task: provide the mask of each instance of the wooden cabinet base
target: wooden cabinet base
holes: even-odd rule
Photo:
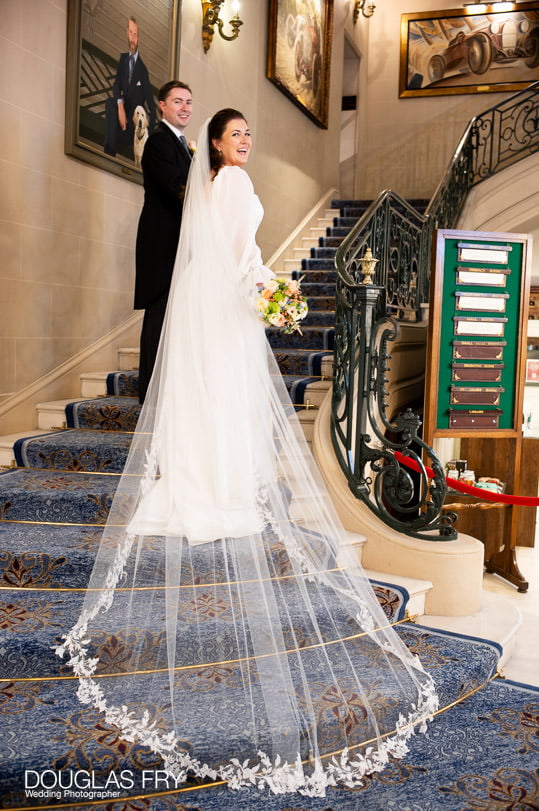
[[[522,592],[528,591],[528,584],[517,564],[515,546],[520,545],[533,545],[533,541],[520,525],[525,512],[529,531],[535,528],[535,508],[519,507],[499,502],[492,502],[468,496],[448,494],[444,510],[455,512],[457,516],[456,529],[482,541],[485,548],[485,565],[488,572],[495,573],[514,585]],[[460,450],[462,458],[467,460],[467,466],[475,471],[476,476],[492,475],[507,483],[506,493],[522,495],[520,482],[525,482],[528,487],[534,487],[537,494],[537,471],[539,467],[539,445],[533,450],[528,445],[522,454],[522,438],[462,438]],[[530,469],[536,462],[537,470]]]
[[[523,593],[527,592],[529,586],[528,582],[521,573],[516,558],[516,550],[507,547],[489,558],[485,563],[486,572],[497,574],[510,582],[517,587],[519,592]]]

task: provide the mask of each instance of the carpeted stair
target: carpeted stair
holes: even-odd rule
[[[131,441],[131,434],[117,429],[102,427],[98,429],[78,429],[59,431],[32,438],[24,438],[17,441],[14,446],[14,455],[17,466],[53,470],[105,472],[122,472]]]
[[[140,412],[140,406],[135,398],[127,395],[119,396],[113,395],[97,399],[83,400],[70,403],[65,407],[66,427],[85,429],[91,429],[105,431],[123,431],[130,432],[134,431]]]
[[[161,761],[142,745],[123,742],[96,711],[82,706],[75,697],[76,682],[51,649],[77,617],[111,500],[139,412],[136,372],[120,371],[107,375],[107,396],[74,401],[65,408],[66,430],[44,432],[39,438],[17,440],[14,452],[18,468],[0,472],[0,808],[62,807],[106,811],[333,811],[400,809],[404,811],[539,809],[539,690],[493,679],[502,649],[494,642],[459,636],[404,621],[409,596],[406,590],[381,581],[372,583],[387,618],[406,643],[436,680],[442,712],[430,726],[428,735],[412,739],[409,753],[360,787],[331,789],[323,800],[246,791],[232,794],[224,785],[201,788],[197,780],[179,792],[161,771]],[[304,408],[332,350],[335,272],[333,266],[335,249],[368,202],[335,201],[339,216],[295,276],[305,276],[302,286],[312,308],[300,335],[284,337],[270,329],[270,342],[298,409]],[[236,741],[219,738],[219,719],[212,716],[211,685],[206,679],[203,693],[186,682],[186,690],[193,689],[191,713],[181,720],[187,750],[213,747],[225,757],[241,756]],[[57,794],[53,784],[60,771],[66,780],[76,772],[93,775],[89,789],[65,788]],[[140,566],[161,567],[163,554],[158,538],[141,555]],[[141,702],[153,717],[158,711],[148,676],[140,675]],[[112,633],[107,639],[111,668],[130,652]],[[283,573],[289,562],[276,543],[274,553]],[[327,724],[339,713],[338,705],[328,707]],[[49,782],[35,786],[36,776],[47,774]],[[208,625],[207,633],[216,633],[216,625]],[[105,798],[98,791],[106,784]],[[221,621],[220,631],[230,631]]]

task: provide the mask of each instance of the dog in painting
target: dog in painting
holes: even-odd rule
[[[135,108],[133,116],[134,130],[134,157],[136,166],[140,169],[142,156],[148,136],[149,118],[143,106],[139,105]]]

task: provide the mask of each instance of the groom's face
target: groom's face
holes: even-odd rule
[[[183,131],[189,122],[192,114],[192,94],[187,88],[173,88],[164,101],[159,102],[163,117],[171,125]]]

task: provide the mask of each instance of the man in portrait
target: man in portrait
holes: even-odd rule
[[[156,109],[148,71],[139,53],[139,28],[135,17],[131,16],[128,21],[127,30],[128,51],[120,54],[116,76],[112,88],[112,97],[106,100],[105,115],[105,139],[104,150],[106,154],[113,156],[120,152],[131,160],[135,159],[134,145],[135,125],[133,118],[137,108],[142,108],[147,118],[147,133],[151,132],[156,122]]]

